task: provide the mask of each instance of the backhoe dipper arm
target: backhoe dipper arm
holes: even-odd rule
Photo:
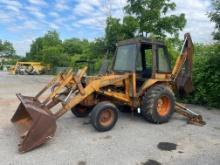
[[[193,45],[190,34],[188,33],[186,33],[184,37],[184,42],[180,55],[177,59],[174,67],[172,71],[171,78],[178,90],[180,96],[182,96],[186,94],[188,94],[193,91],[192,78],[192,71]]]
[[[184,67],[184,63],[185,63],[187,59],[189,59],[189,63],[187,67],[189,67],[186,69],[190,69],[188,71],[190,74],[191,77],[192,65],[192,49],[193,45],[190,34],[188,33],[186,33],[184,37],[184,42],[181,50],[180,57],[179,55],[176,61],[175,65],[172,71],[172,79],[175,81],[180,73],[183,67]]]
[[[193,49],[193,45],[191,37],[189,33],[186,33],[184,37],[184,41],[180,55],[177,59],[171,75],[171,78],[174,84],[175,84],[179,94],[179,96],[185,96],[183,95],[188,94],[193,91],[192,78],[192,67]],[[205,122],[203,120],[202,116],[192,111],[179,103],[176,103],[176,112],[188,118],[188,122],[192,124],[203,125],[205,125]]]

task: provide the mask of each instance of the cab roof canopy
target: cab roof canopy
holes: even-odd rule
[[[117,46],[125,45],[134,44],[140,44],[155,45],[159,45],[164,46],[165,44],[163,42],[150,39],[146,38],[131,38],[133,39],[129,39],[121,41],[117,43]]]

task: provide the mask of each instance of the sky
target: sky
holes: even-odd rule
[[[49,30],[54,30],[58,31],[62,40],[74,37],[82,39],[85,38],[91,41],[104,35],[105,21],[108,15],[119,18],[123,18],[124,14],[123,8],[126,4],[126,0],[0,0],[0,39],[12,42],[18,55],[25,56],[25,53],[30,50],[30,45],[34,39],[45,34]],[[186,27],[184,29],[180,34],[181,38],[185,32],[190,32],[194,42],[205,43],[213,43],[211,34],[214,30],[214,24],[209,21],[207,14],[211,8],[211,0],[171,0],[177,4],[176,10],[169,14],[176,14],[185,13],[187,21]]]

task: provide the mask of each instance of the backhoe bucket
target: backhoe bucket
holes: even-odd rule
[[[32,97],[22,96],[21,94],[17,94],[18,98],[21,102],[11,120],[14,123],[19,126],[19,131],[21,131],[20,138],[21,136],[21,142],[19,145],[19,151],[22,152],[26,152],[41,145],[42,144],[53,137],[56,130],[56,119],[52,113],[44,106],[38,101],[36,100]]]

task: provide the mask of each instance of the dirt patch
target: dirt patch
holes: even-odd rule
[[[79,160],[78,165],[86,165],[86,161],[80,161]]]
[[[145,162],[140,164],[143,165],[161,165],[161,163],[155,160],[150,159]]]
[[[162,142],[158,143],[157,147],[161,150],[165,151],[169,151],[176,150],[177,146],[177,144],[168,142]]]

